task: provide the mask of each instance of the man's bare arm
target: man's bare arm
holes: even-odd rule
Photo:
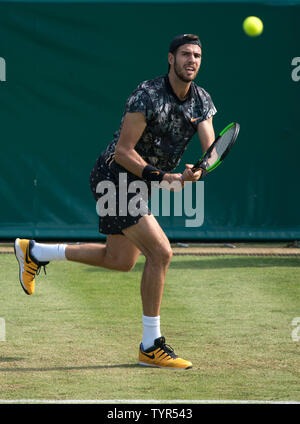
[[[205,153],[208,149],[215,139],[215,134],[212,121],[214,117],[210,117],[210,118],[206,120],[199,123],[197,129],[198,135],[200,140],[203,153]]]
[[[215,134],[212,122],[212,117],[208,119],[199,123],[197,129],[198,135],[200,140],[203,154],[209,147],[215,139]],[[194,164],[186,164],[186,168],[183,174],[183,181],[197,181],[201,176],[202,172],[201,170],[194,172],[192,170]]]
[[[122,166],[127,170],[141,178],[142,172],[144,168],[147,164],[142,157],[138,154],[134,148],[137,143],[142,135],[146,127],[146,122],[145,117],[142,113],[138,112],[128,113],[125,115],[119,139],[115,149],[115,158],[116,162]]]
[[[125,115],[119,139],[115,149],[115,158],[116,162],[125,168],[125,169],[141,178],[143,170],[148,164],[136,151],[134,148],[145,130],[146,126],[145,116],[139,112],[132,113],[128,113]],[[170,183],[175,180],[180,180],[181,174],[174,174],[166,173],[162,179],[169,181]]]

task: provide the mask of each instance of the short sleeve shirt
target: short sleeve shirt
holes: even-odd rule
[[[135,90],[127,100],[121,123],[119,130],[115,133],[112,141],[102,154],[102,158],[111,168],[114,173],[124,172],[124,168],[118,165],[114,160],[114,155],[115,147],[119,138],[124,118],[127,113],[140,112],[145,116],[147,125],[142,135],[134,148],[144,160],[149,164],[161,170],[169,172],[175,169],[179,163],[182,156],[192,138],[196,132],[198,123],[208,119],[216,113],[216,109],[210,96],[204,89],[192,82],[190,88],[187,98],[183,102],[178,98],[174,92],[170,83],[167,74],[154,79],[142,82]]]

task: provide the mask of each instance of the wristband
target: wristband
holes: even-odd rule
[[[164,176],[166,172],[160,170],[150,165],[146,165],[142,172],[142,178],[147,181],[157,181],[161,182],[163,180],[163,176]]]

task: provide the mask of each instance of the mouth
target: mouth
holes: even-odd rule
[[[190,67],[185,67],[186,72],[189,74],[193,74],[195,72],[195,68],[188,66]]]

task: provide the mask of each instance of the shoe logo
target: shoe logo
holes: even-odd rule
[[[152,175],[153,174],[159,175],[161,173],[158,171],[151,171]]]
[[[155,358],[155,355],[154,354],[150,355],[144,352],[143,351],[143,355],[147,356],[148,358],[153,359]]]

